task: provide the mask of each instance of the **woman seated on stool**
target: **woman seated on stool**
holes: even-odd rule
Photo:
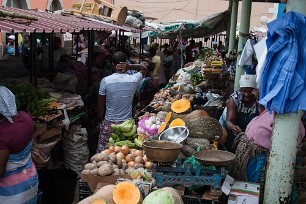
[[[235,138],[239,133],[244,132],[246,128],[249,123],[254,117],[258,116],[260,112],[258,103],[257,102],[257,98],[254,93],[256,89],[256,75],[242,75],[240,81],[240,90],[233,93],[230,97],[227,102],[226,127],[228,133],[228,137],[225,146],[228,151],[234,152],[234,149],[232,149],[233,142]]]
[[[274,114],[264,110],[261,114],[253,119],[248,125],[245,132],[238,134],[236,138],[234,144],[238,146],[235,153],[236,157],[231,166],[230,174],[234,179],[252,182],[260,182],[263,174],[266,161],[267,154],[270,149],[271,143],[272,129],[272,125],[274,118]],[[300,126],[300,131],[298,141],[299,145],[305,135],[305,129],[302,122]]]

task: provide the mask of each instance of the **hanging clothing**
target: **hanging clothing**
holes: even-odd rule
[[[263,70],[265,63],[267,52],[266,39],[267,39],[266,37],[264,38],[256,44],[255,43],[254,48],[256,55],[256,57],[258,62],[256,68],[256,77],[257,75],[256,81],[257,85],[257,89],[260,89],[260,83],[262,75]]]
[[[278,113],[289,113],[296,112],[299,110],[306,110],[306,68],[305,70],[306,62],[306,56],[305,52],[306,42],[306,32],[305,28],[306,24],[306,16],[295,12],[289,12],[268,24],[267,41],[267,47],[268,51],[261,81],[260,98],[260,103],[266,107],[270,111],[274,111]]]
[[[253,49],[254,41],[250,39],[248,39],[246,43],[242,52],[241,57],[238,64],[240,66],[247,65],[251,65],[253,64],[252,57],[254,53],[254,47]]]

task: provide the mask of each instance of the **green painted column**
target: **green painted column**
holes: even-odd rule
[[[225,39],[225,51],[228,52],[229,43],[229,39],[231,26],[231,19],[227,19],[226,22],[227,27]],[[229,5],[228,9],[231,13],[232,9],[232,4],[233,0],[229,0]]]
[[[229,53],[234,50],[236,37],[237,20],[238,9],[239,1],[237,0],[231,0],[233,1],[231,7],[231,16],[230,31],[229,42],[228,53]]]
[[[270,155],[268,159],[268,163],[267,167],[265,188],[264,195],[264,204],[276,204],[291,203],[291,197],[295,164],[296,158],[296,149],[298,138],[300,126],[301,116],[303,115],[303,111],[299,111],[298,113],[282,114],[276,114],[275,116],[273,129],[272,134],[272,142],[270,151]],[[305,0],[288,0],[287,5],[287,11],[295,11],[306,15],[306,7]]]
[[[242,0],[242,7],[240,24],[240,28],[239,30],[241,34],[247,34],[249,33],[250,23],[251,10],[252,4],[252,0]],[[248,38],[248,36],[244,36],[240,35],[239,37],[238,48],[238,53],[237,60],[236,73],[235,78],[234,91],[235,91],[239,90],[240,86],[239,85],[239,81],[241,76],[244,72],[243,68],[239,67],[238,64],[239,61],[241,56],[241,52],[243,49],[246,42]]]
[[[293,11],[301,13],[301,14],[306,15],[306,4],[305,0],[288,0],[287,3],[287,12],[289,11]]]

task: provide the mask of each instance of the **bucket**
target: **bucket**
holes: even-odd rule
[[[48,170],[44,170],[40,172],[39,173],[39,186],[40,188],[43,192],[43,199],[44,203],[49,204],[70,204],[74,201],[74,197],[77,179],[77,174],[75,171],[68,169],[50,169]]]

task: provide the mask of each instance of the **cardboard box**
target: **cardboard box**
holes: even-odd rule
[[[41,142],[55,136],[62,134],[62,126],[57,126],[53,128],[48,130],[41,134],[37,136],[37,141],[40,142]]]
[[[33,137],[35,138],[36,137],[42,134],[47,131],[47,127],[46,123],[39,123],[39,128],[38,126],[35,132]]]
[[[228,201],[228,204],[257,204],[259,203],[259,199],[260,185],[261,184],[248,182],[238,181],[234,181],[233,185],[231,188]]]
[[[121,178],[133,180],[132,179],[130,175],[111,176],[96,176],[88,174],[81,174],[81,180],[85,182],[87,182],[88,186],[89,186],[91,191],[94,193],[97,187],[98,183],[112,184],[116,184],[117,180],[117,179]]]

